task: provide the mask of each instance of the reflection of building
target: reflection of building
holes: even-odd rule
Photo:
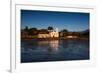
[[[59,33],[57,29],[52,31],[46,32],[42,32],[38,34],[38,38],[55,38],[59,37]]]
[[[53,54],[57,52],[59,49],[59,40],[51,40],[47,41],[38,41],[38,49],[40,49],[47,50],[49,54]]]
[[[50,41],[49,44],[50,48],[54,51],[57,51],[59,46],[59,40],[52,40],[54,41]]]

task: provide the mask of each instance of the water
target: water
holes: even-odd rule
[[[33,62],[39,62],[54,61],[61,61],[76,60],[88,60],[89,58],[89,41],[87,40],[80,40],[71,39],[67,40],[52,40],[46,41],[48,40],[43,41],[37,40],[22,40],[21,43],[21,61],[22,63]]]

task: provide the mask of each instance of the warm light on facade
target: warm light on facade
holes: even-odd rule
[[[67,36],[67,38],[77,38],[77,36]]]
[[[38,34],[38,38],[55,38],[59,37],[59,32],[57,31],[50,31],[52,32],[42,34]]]

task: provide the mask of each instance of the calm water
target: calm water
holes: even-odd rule
[[[22,40],[21,43],[21,61],[22,63],[29,62],[38,62],[53,61],[62,61],[67,60],[65,61],[70,60],[85,60],[89,59],[89,41],[87,40],[77,40],[73,39],[75,40],[69,39],[71,40],[57,40],[47,41],[31,40]]]

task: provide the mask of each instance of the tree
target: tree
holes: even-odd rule
[[[50,30],[54,30],[53,27],[49,26],[48,29],[48,30],[52,31]]]
[[[62,32],[67,33],[68,33],[68,30],[67,29],[63,29]]]
[[[24,31],[28,32],[29,28],[28,30],[28,26],[25,26],[25,27]]]
[[[68,30],[67,29],[63,29],[62,31],[61,29],[60,35],[61,33],[61,37],[67,36],[68,34]]]
[[[30,30],[35,31],[37,31],[37,28],[33,27],[35,28],[30,28]]]
[[[38,31],[37,28],[31,28],[28,30],[28,34],[31,35],[37,35]]]

